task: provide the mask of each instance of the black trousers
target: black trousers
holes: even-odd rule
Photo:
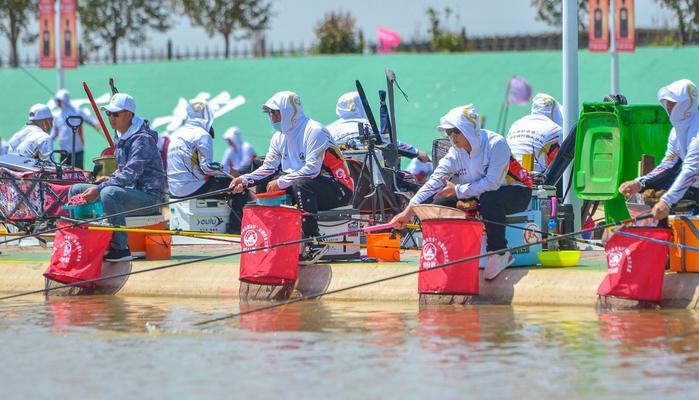
[[[352,197],[352,192],[336,180],[332,178],[324,176],[319,176],[315,178],[304,178],[294,181],[293,185],[286,190],[292,197],[299,208],[314,215],[303,217],[303,231],[304,237],[320,236],[316,215],[318,211],[329,210],[338,207],[348,205]]]
[[[495,251],[507,248],[507,241],[505,237],[505,226],[486,222],[485,221],[492,221],[502,224],[506,224],[506,215],[521,212],[526,210],[531,200],[531,189],[521,186],[507,186],[502,186],[496,190],[483,193],[479,197],[480,212],[484,221],[487,237],[487,251]],[[450,207],[455,207],[458,199],[454,196],[435,199],[432,204]]]
[[[242,212],[246,203],[250,198],[248,189],[243,192],[233,195],[228,192],[219,193],[205,197],[215,199],[226,199],[231,210],[227,227],[227,233],[240,233],[242,221]],[[189,197],[206,194],[228,188],[232,178],[217,176],[211,177],[196,191],[185,197]]]
[[[66,165],[72,165],[75,167],[73,168],[83,169],[84,163],[84,151],[76,151],[75,155],[76,157],[75,164],[72,164],[71,159],[72,154],[70,151],[66,156],[62,155],[61,156],[61,162],[64,162],[66,159]]]

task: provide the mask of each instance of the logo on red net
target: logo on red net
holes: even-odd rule
[[[253,230],[249,230],[247,231],[246,231],[243,237],[244,244],[248,247],[252,247],[256,245],[258,240],[258,236],[256,232]]]
[[[631,273],[632,269],[632,262],[631,253],[629,249],[625,247],[620,247],[616,246],[606,251],[608,267],[610,273],[616,273],[619,271],[619,267],[626,258],[626,271]]]
[[[242,243],[245,249],[254,248],[256,247],[265,248],[264,251],[268,251],[267,247],[269,246],[269,236],[266,230],[259,226],[255,224],[250,224],[242,228],[241,233]],[[258,242],[262,241],[262,243]]]
[[[432,243],[427,243],[423,248],[422,253],[422,257],[424,261],[432,261],[436,260],[437,254],[437,250],[436,246]]]

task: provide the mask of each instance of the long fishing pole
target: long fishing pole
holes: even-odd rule
[[[230,190],[226,188],[210,192],[173,200],[139,208],[133,209],[104,216],[90,219],[75,223],[59,228],[58,227],[31,233],[23,236],[1,241],[0,240],[0,245],[24,239],[55,232],[64,229],[72,228],[78,226],[100,221],[111,218],[121,216],[128,215],[142,211],[150,210],[156,208],[162,207],[177,203],[196,199],[209,197],[214,195],[226,193]]]
[[[77,282],[60,285],[53,287],[21,293],[3,297],[0,297],[0,301],[25,296],[50,292],[55,290],[74,287],[92,283],[154,271],[172,268],[185,265],[189,265],[194,263],[208,261],[238,255],[264,250],[274,249],[280,247],[318,241],[324,239],[363,232],[370,230],[388,229],[385,225],[353,230],[333,234],[304,238],[297,240],[284,242],[266,246],[237,251],[235,252],[212,256],[161,266],[135,271],[110,275],[102,277],[84,280]]]
[[[30,182],[47,183],[58,184],[71,185],[80,183],[84,183],[84,182],[72,180],[51,179],[33,178],[11,177],[4,176],[0,176],[0,181],[7,181]]]
[[[349,286],[332,290],[317,294],[289,300],[281,303],[273,304],[241,312],[230,314],[215,318],[195,323],[194,326],[201,326],[215,322],[286,306],[292,304],[314,299],[362,287],[385,282],[417,274],[423,272],[430,271],[494,255],[503,253],[507,251],[515,251],[551,241],[556,241],[569,238],[578,235],[620,225],[635,222],[652,216],[648,214],[621,221],[582,230],[561,235],[557,237],[545,238],[539,241],[494,251],[489,252],[479,255],[464,258],[436,265],[428,268],[415,270]]]

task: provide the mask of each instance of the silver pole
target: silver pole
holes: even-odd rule
[[[615,29],[614,20],[615,15],[614,12],[614,0],[610,0],[609,24],[610,38],[611,62],[611,94],[619,94],[619,70],[618,53],[616,49]]]
[[[55,24],[55,48],[56,60],[57,82],[57,90],[63,89],[64,85],[64,77],[62,65],[61,61],[62,49],[60,33],[60,26],[61,20],[60,15],[61,9],[60,4],[60,0],[56,0],[55,5],[56,9]]]
[[[562,36],[563,52],[563,115],[564,119],[563,128],[563,132],[564,138],[569,135],[573,127],[577,125],[579,104],[578,93],[578,16],[577,12],[578,0],[564,0],[562,4],[563,26]],[[572,169],[572,165],[564,172],[564,192],[568,193],[564,200],[565,204],[572,204],[574,211],[574,230],[580,230],[580,217],[579,212],[582,204],[575,194],[574,188],[569,186],[571,183]]]

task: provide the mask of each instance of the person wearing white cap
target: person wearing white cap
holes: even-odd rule
[[[49,133],[53,125],[53,116],[49,108],[43,104],[36,104],[29,110],[29,120],[24,128],[13,135],[9,141],[9,149],[8,153],[30,158],[44,159],[48,159],[52,152],[52,142]]]
[[[360,97],[357,91],[353,91],[344,94],[340,96],[336,105],[336,114],[339,119],[328,125],[327,129],[330,133],[334,141],[345,148],[359,149],[364,147],[360,138],[358,124],[368,125],[369,122]],[[429,156],[424,152],[409,144],[399,141],[396,145],[399,155],[412,159],[418,158],[422,163],[430,162]],[[381,135],[384,142],[390,141],[389,135]]]
[[[300,98],[296,93],[287,91],[277,93],[263,105],[263,111],[268,115],[271,124],[276,131],[272,137],[263,165],[252,172],[238,177],[231,182],[232,193],[242,193],[247,187],[267,182],[267,192],[284,191],[291,195],[301,209],[311,214],[303,218],[303,233],[306,238],[320,236],[316,215],[318,211],[331,209],[349,204],[354,190],[354,184],[343,156],[327,130],[322,124],[308,118],[304,113]],[[317,261],[327,250],[326,246],[318,244],[310,244],[302,256],[302,263],[311,263]],[[282,174],[276,175],[280,169]]]
[[[70,192],[71,197],[80,194],[87,203],[102,200],[105,215],[113,215],[151,206],[161,201],[163,197],[165,173],[161,157],[157,147],[158,134],[149,128],[148,121],[135,116],[136,106],[134,99],[126,93],[116,93],[107,105],[101,108],[106,111],[111,126],[117,133],[115,144],[115,156],[118,168],[110,177],[101,177],[94,181],[96,185],[78,184],[71,187]],[[105,256],[106,261],[117,262],[131,259],[126,232],[113,232],[110,249]],[[108,218],[111,225],[125,226],[125,214]],[[127,214],[131,216],[156,214],[159,209],[148,209]]]
[[[223,137],[226,141],[228,146],[225,151],[221,163],[225,171],[235,176],[249,172],[251,172],[256,155],[254,148],[250,143],[243,141],[239,127],[231,127],[224,133]]]
[[[481,128],[478,115],[473,104],[454,108],[440,119],[439,130],[449,137],[452,145],[447,154],[439,162],[431,177],[414,196],[405,210],[393,218],[391,222],[398,228],[404,228],[414,217],[413,207],[419,204],[431,202],[437,205],[455,207],[458,200],[479,199],[480,213],[484,220],[498,223],[485,223],[487,238],[487,252],[500,251],[507,248],[504,225],[508,214],[524,211],[530,202],[531,188],[515,185],[507,185],[505,178],[509,173],[511,153],[506,141],[501,135]],[[514,261],[511,254],[507,251],[488,257],[484,275],[487,280],[493,279]]]
[[[652,213],[655,220],[664,220],[670,213],[673,206],[683,199],[691,200],[699,205],[699,112],[697,108],[697,87],[691,80],[681,79],[659,89],[657,98],[667,113],[673,127],[669,134],[666,152],[664,157],[658,166],[649,173],[634,180],[624,182],[618,190],[627,197],[646,189],[665,190],[659,201],[653,206]],[[699,210],[699,206],[695,204],[695,211]]]
[[[531,113],[514,122],[510,128],[506,138],[514,158],[522,164],[523,154],[532,154],[534,163],[532,171],[538,173],[543,173],[556,155],[561,144],[562,116],[560,104],[550,95],[543,93],[538,93],[532,100]]]
[[[75,139],[75,160],[71,160],[73,147],[73,132],[71,128],[66,122],[66,118],[80,116],[83,120],[83,124],[88,124],[99,130],[98,122],[85,111],[72,105],[70,99],[70,94],[66,89],[60,89],[53,98],[58,108],[53,112],[54,120],[54,124],[51,135],[53,139],[58,139],[59,149],[67,152],[61,158],[61,162],[67,159],[67,163],[77,168],[83,169],[84,163],[84,138],[82,124],[78,130]]]

